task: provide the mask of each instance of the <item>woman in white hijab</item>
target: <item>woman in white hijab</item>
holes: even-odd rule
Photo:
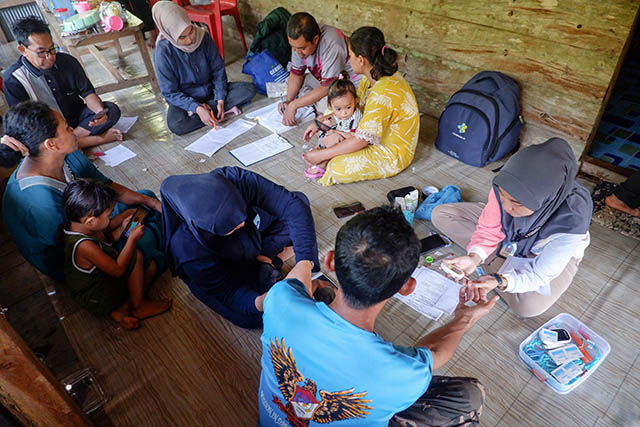
[[[254,83],[236,82],[228,83],[224,63],[211,37],[201,28],[191,23],[187,13],[183,8],[170,1],[160,1],[153,6],[152,14],[159,33],[154,57],[159,86],[169,106],[167,117],[168,128],[175,134],[182,135],[205,126],[211,126],[224,119],[225,110],[248,103],[256,93]]]

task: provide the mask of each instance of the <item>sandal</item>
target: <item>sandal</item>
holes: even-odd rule
[[[315,165],[305,169],[304,173],[307,178],[314,179],[318,179],[322,177],[325,173],[326,171],[320,167],[316,165]]]

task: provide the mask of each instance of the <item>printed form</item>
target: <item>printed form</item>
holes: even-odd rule
[[[424,315],[434,320],[438,320],[443,313],[452,314],[458,304],[459,300],[460,285],[435,271],[422,266],[415,270],[412,276],[416,281],[416,287],[413,293],[406,296],[396,294],[393,296],[419,313]]]

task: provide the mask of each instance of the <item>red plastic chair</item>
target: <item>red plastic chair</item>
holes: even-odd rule
[[[220,55],[224,60],[224,52],[221,16],[230,15],[234,17],[237,29],[239,33],[244,50],[247,52],[247,48],[244,36],[241,22],[236,0],[212,0],[210,5],[191,5],[189,0],[172,0],[177,4],[185,8],[192,22],[204,23],[208,27],[210,35],[218,48]]]

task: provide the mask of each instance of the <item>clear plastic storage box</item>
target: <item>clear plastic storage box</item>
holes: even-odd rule
[[[528,366],[539,379],[544,382],[552,389],[558,393],[563,394],[569,393],[586,380],[602,363],[610,352],[610,346],[608,342],[584,324],[569,314],[565,313],[561,313],[544,324],[526,338],[519,346],[519,356],[526,366]],[[546,371],[524,351],[525,346],[538,336],[541,328],[557,327],[564,328],[568,330],[577,331],[582,334],[596,346],[597,346],[601,353],[600,359],[594,362],[586,371],[586,372],[570,384],[562,384]]]

